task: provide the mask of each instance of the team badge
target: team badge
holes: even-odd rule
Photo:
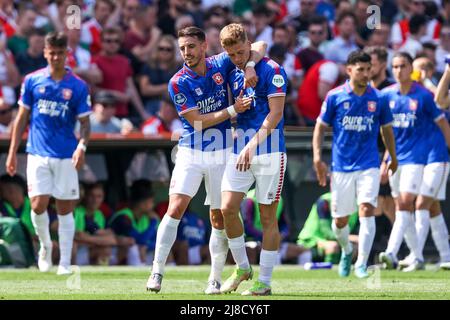
[[[202,88],[196,88],[195,91],[198,96],[202,95],[203,93],[201,89]]]
[[[410,100],[409,109],[412,111],[416,111],[418,106],[418,101],[413,99]]]
[[[70,99],[72,96],[72,90],[70,89],[63,89],[62,92],[63,98],[66,100],[70,100]]]
[[[187,100],[186,96],[182,93],[179,93],[174,96],[174,100],[175,104],[180,105],[180,106],[184,104]]]
[[[220,72],[216,73],[212,76],[212,77],[216,84],[218,85],[222,85],[224,82],[224,80]]]
[[[389,102],[389,105],[390,109],[394,109],[395,107],[395,100],[393,100]]]
[[[38,89],[38,90],[40,94],[44,94],[45,92],[45,86],[40,86]]]
[[[348,110],[350,107],[350,103],[348,102],[344,102],[343,106],[345,110]]]
[[[368,111],[371,112],[375,112],[376,110],[376,102],[374,101],[368,101]]]

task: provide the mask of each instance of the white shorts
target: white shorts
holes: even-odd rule
[[[226,191],[247,193],[255,181],[256,188],[256,198],[258,203],[269,205],[275,201],[279,201],[281,194],[287,162],[286,154],[281,152],[278,152],[254,156],[251,163],[250,169],[246,171],[240,171],[236,169],[236,164],[238,155],[232,154],[226,167],[222,183],[222,192]]]
[[[377,208],[377,203],[380,181],[380,173],[379,168],[371,168],[363,171],[347,172],[332,172],[331,182],[332,202],[332,206],[331,210],[332,216],[336,218],[348,216],[352,214],[357,210],[359,205],[363,203],[368,203]]]
[[[439,200],[445,200],[446,196],[446,186],[449,173],[449,163],[445,162],[438,162],[429,164],[424,167],[423,176],[419,194],[425,196],[433,198]]]
[[[220,209],[221,205],[221,183],[225,168],[231,149],[205,152],[191,149],[183,147],[179,147],[176,157],[176,162],[172,174],[169,191],[169,195],[176,194],[183,194],[193,198],[197,192],[204,177],[205,181],[206,196],[205,205],[210,205],[210,209]]]
[[[407,164],[398,166],[397,170],[394,175],[390,176],[389,179],[391,189],[391,193],[394,198],[398,197],[400,193],[408,193],[416,195],[419,194],[420,188],[421,187],[424,169],[424,165],[418,164]]]
[[[79,199],[79,184],[77,171],[72,163],[72,159],[62,159],[47,157],[43,157],[36,155],[28,154],[27,159],[27,174],[28,194],[30,198],[41,195],[50,195],[59,200],[75,200]]]

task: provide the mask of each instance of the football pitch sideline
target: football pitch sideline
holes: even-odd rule
[[[206,286],[210,266],[178,266],[176,267],[167,267],[161,292],[157,294],[146,291],[145,287],[149,272],[149,267],[142,268],[130,267],[87,267],[75,268],[75,273],[70,276],[57,276],[55,267],[48,273],[40,273],[37,268],[23,269],[0,268],[0,300],[23,299],[67,300],[99,300],[103,299],[114,300],[161,300],[257,300],[261,297],[244,297],[239,294],[251,286],[251,280],[242,283],[237,292],[225,295],[209,296],[202,293]],[[437,270],[434,265],[427,265],[427,270],[410,273],[373,269],[371,278],[360,280],[352,274],[347,278],[340,278],[335,270],[316,270],[306,271],[297,266],[280,266],[275,268],[272,286],[274,295],[262,298],[270,300],[311,299],[386,299],[390,300],[401,299],[441,299],[450,300],[450,271]],[[224,272],[224,280],[232,273],[233,267],[228,265]],[[254,266],[255,278],[260,268]]]

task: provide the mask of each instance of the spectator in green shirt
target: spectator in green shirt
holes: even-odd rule
[[[26,4],[19,12],[18,21],[18,26],[16,32],[13,36],[8,39],[7,46],[10,51],[16,56],[20,53],[26,53],[28,46],[28,38],[29,34],[34,27],[35,19],[36,21],[37,14],[33,7]]]
[[[340,247],[336,240],[334,233],[331,226],[332,220],[330,209],[331,205],[331,193],[325,193],[315,202],[303,227],[298,237],[297,243],[312,250],[313,254],[313,261],[317,262],[322,261],[337,264],[340,258]],[[350,233],[357,233],[358,221],[358,212],[355,212],[350,216],[349,221]],[[358,236],[357,234],[351,234],[349,240],[355,244],[354,248],[357,248]]]
[[[77,251],[77,265],[94,264],[108,265],[113,246],[117,244],[115,236],[112,230],[106,228],[106,220],[104,214],[99,209],[103,202],[105,194],[102,183],[94,183],[85,185],[85,195],[80,205],[74,210],[75,228],[75,247]]]

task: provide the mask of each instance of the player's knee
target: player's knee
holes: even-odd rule
[[[335,218],[334,222],[337,228],[341,229],[345,227],[347,225],[348,221],[348,219],[346,218]]]
[[[215,210],[211,212],[210,216],[211,224],[213,228],[221,230],[224,229],[223,216],[221,211],[219,210]]]
[[[166,214],[170,217],[177,220],[181,220],[182,217],[184,213],[184,210],[179,206],[173,206],[169,208]]]
[[[329,241],[331,242],[327,243],[326,250],[326,254],[338,253],[340,249],[338,242],[333,241]]]
[[[47,209],[48,205],[48,201],[45,199],[44,199],[37,197],[38,198],[33,198],[31,201],[31,207],[34,213],[35,212],[37,214],[41,214],[45,212]]]
[[[417,199],[415,204],[416,210],[429,210],[432,205],[434,201],[434,199],[429,197],[421,196],[420,194]]]
[[[362,203],[364,204],[361,204],[359,210],[360,216],[367,217],[373,216],[374,214],[375,208],[371,205],[366,203]]]
[[[235,207],[231,205],[226,205],[221,208],[221,211],[224,218],[228,218],[237,217],[239,213],[239,207]]]

